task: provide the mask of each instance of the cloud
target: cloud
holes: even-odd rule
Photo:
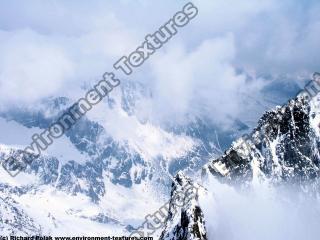
[[[243,107],[243,94],[253,94],[260,91],[264,84],[260,81],[255,81],[247,82],[246,76],[238,73],[235,68],[231,63],[235,57],[235,49],[234,38],[232,34],[228,34],[220,38],[208,39],[203,42],[192,51],[189,51],[180,44],[168,48],[166,52],[157,56],[152,62],[151,67],[153,73],[155,98],[154,114],[163,119],[182,120],[188,114],[199,116],[203,115],[211,117],[217,122],[221,123],[227,119],[227,116],[236,116],[241,112],[247,110]]]
[[[271,0],[265,1],[252,1],[246,0],[239,2],[235,2],[230,0],[224,1],[220,0],[214,1],[199,1],[195,1],[199,8],[199,13],[197,25],[192,31],[199,38],[210,36],[218,36],[227,32],[232,32],[234,36],[237,53],[235,57],[234,63],[238,66],[256,71],[258,73],[278,75],[284,74],[285,75],[289,74],[294,77],[298,75],[309,73],[315,71],[320,67],[319,58],[320,51],[317,47],[317,43],[320,39],[319,28],[320,17],[318,13],[320,9],[320,3],[316,1],[295,1],[285,0],[280,2]]]
[[[183,119],[185,114],[196,115],[200,112],[218,122],[224,122],[230,119],[240,117],[247,111],[255,111],[253,104],[248,104],[248,97],[259,98],[261,89],[267,82],[262,80],[265,75],[276,77],[285,75],[296,81],[309,75],[320,68],[318,43],[320,39],[318,32],[320,21],[319,11],[320,5],[318,1],[280,1],[271,0],[235,2],[231,0],[194,0],[194,4],[199,8],[199,14],[160,50],[130,76],[119,76],[127,80],[143,82],[152,91],[154,98],[149,110],[143,110],[150,114],[149,118],[158,120],[171,118],[175,120]],[[143,41],[144,36],[155,31],[183,6],[182,2],[163,1],[129,0],[110,2],[96,0],[89,3],[82,1],[47,1],[43,3],[37,0],[27,2],[13,1],[0,3],[0,48],[3,53],[0,57],[0,101],[15,102],[32,101],[52,95],[72,95],[74,90],[79,88],[86,82],[92,84],[99,80],[103,72],[112,70],[112,65],[120,56],[129,54]]]
[[[320,51],[317,46],[320,36],[317,30],[320,22],[320,17],[317,13],[320,7],[319,3],[315,1],[306,3],[302,1],[251,1],[247,0],[239,2],[219,0],[215,1],[193,1],[199,10],[198,16],[176,36],[153,58],[149,61],[151,76],[147,75],[153,89],[155,100],[152,110],[154,118],[158,117],[162,120],[174,121],[184,119],[188,115],[197,116],[201,113],[223,126],[234,118],[257,120],[257,116],[254,112],[262,113],[269,104],[263,102],[262,88],[270,83],[268,79],[289,79],[295,82],[307,78],[315,71],[320,68],[319,59]],[[150,69],[144,66],[145,74]]]
[[[30,102],[40,98],[54,94],[62,87],[63,83],[72,77],[74,71],[74,67],[72,62],[64,51],[56,45],[51,43],[48,39],[42,37],[30,30],[26,30],[9,33],[5,32],[0,32],[1,43],[0,48],[1,55],[0,62],[0,97],[2,104],[13,101],[22,102]]]
[[[1,3],[0,26],[0,101],[3,105],[12,104],[31,103],[50,96],[62,96],[67,95],[73,97],[74,94],[80,95],[79,90],[85,83],[97,82],[105,71],[111,71],[113,62],[125,52],[134,47],[136,41],[135,32],[123,25],[114,15],[111,8],[103,12],[108,5],[97,2],[92,6],[83,2],[78,4],[74,2],[67,3],[52,1],[42,4],[37,1],[31,1],[27,4],[23,3],[21,5],[14,1],[12,2]]]
[[[240,191],[231,186],[217,182],[217,180],[210,179],[209,183],[206,187],[209,193],[205,196],[200,197],[200,204],[206,220],[206,226],[209,239],[222,239],[226,240],[233,239],[240,239],[253,240],[257,239],[266,240],[272,239],[276,240],[287,239],[299,240],[300,239],[317,239],[320,233],[319,224],[319,200],[287,187],[277,187],[271,186],[264,182],[243,191]]]

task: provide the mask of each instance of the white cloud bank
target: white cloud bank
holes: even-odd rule
[[[318,239],[320,232],[320,225],[319,220],[320,214],[319,201],[310,197],[304,196],[300,193],[283,188],[279,188],[268,186],[265,182],[243,192],[236,190],[228,185],[219,183],[211,179],[210,183],[206,186],[209,190],[209,194],[201,198],[201,206],[204,212],[208,234],[208,239],[233,240],[231,239],[248,240],[278,240],[289,239],[293,240],[308,239]]]
[[[179,119],[184,118],[186,113],[193,114],[200,112],[220,122],[226,121],[227,117],[236,118],[251,110],[245,100],[247,96],[259,98],[259,92],[266,82],[260,77],[267,74],[273,76],[288,75],[294,80],[307,76],[320,68],[318,43],[320,39],[319,29],[320,25],[320,3],[316,1],[282,1],[268,0],[256,1],[246,0],[242,1],[220,0],[213,1],[205,0],[195,0],[194,4],[199,8],[199,14],[189,25],[184,28],[162,49],[149,59],[147,63],[128,78],[132,81],[141,81],[151,88],[154,98],[150,111],[150,117],[160,116],[160,120],[170,118]],[[28,102],[54,95],[66,95],[78,88],[85,82],[97,82],[103,72],[112,70],[112,65],[120,56],[128,54],[138,46],[147,34],[155,31],[183,6],[183,2],[134,0],[112,1],[49,1],[43,2],[35,0],[27,2],[13,1],[0,3],[0,103]]]

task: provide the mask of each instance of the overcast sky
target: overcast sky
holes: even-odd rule
[[[186,113],[202,111],[207,112],[214,112],[217,119],[223,120],[226,115],[239,116],[245,109],[243,95],[248,95],[258,97],[261,89],[267,84],[266,76],[286,76],[295,81],[308,77],[315,71],[320,70],[319,52],[320,2],[315,0],[304,1],[300,0],[262,0],[258,1],[246,0],[239,1],[229,0],[194,0],[194,4],[199,8],[199,14],[160,50],[130,76],[125,76],[118,72],[118,76],[129,81],[139,81],[150,87],[153,93],[152,110],[162,119],[174,114],[181,117]],[[143,42],[145,35],[154,32],[182,8],[186,1],[164,0],[160,1],[142,0],[94,1],[60,1],[54,0],[42,1],[38,0],[22,1],[0,1],[0,103],[5,104],[32,102],[50,96],[71,96],[86,82],[94,82],[99,80],[103,72],[112,70],[113,63],[122,55],[127,55]]]

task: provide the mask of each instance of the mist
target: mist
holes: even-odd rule
[[[316,1],[280,1],[271,0],[234,2],[230,0],[194,0],[194,4],[199,10],[199,15],[142,66],[129,76],[116,72],[121,80],[136,83],[142,83],[152,94],[152,99],[144,99],[150,103],[139,108],[135,113],[153,122],[169,121],[176,123],[186,120],[186,116],[197,117],[205,116],[222,127],[231,127],[228,123],[234,119],[243,119],[249,112],[266,111],[267,107],[260,108],[264,103],[255,104],[250,98],[258,102],[264,97],[263,88],[278,81],[297,82],[307,79],[320,68],[319,61],[320,52],[318,45],[320,38],[318,31],[320,24],[320,3]],[[48,1],[44,3],[34,0],[25,3],[18,0],[1,3],[0,14],[0,98],[2,106],[25,103],[30,104],[49,97],[66,96],[76,100],[75,95],[81,96],[82,86],[96,83],[104,72],[113,70],[112,65],[122,56],[128,54],[137,48],[146,35],[155,31],[183,6],[181,2],[139,0],[107,1],[96,0],[89,3],[81,1]]]
[[[320,233],[320,200],[306,195],[294,190],[283,187],[274,187],[265,182],[252,185],[246,190],[240,190],[224,184],[219,183],[217,180],[211,179],[208,183],[209,195],[200,198],[201,205],[206,221],[206,225],[209,239],[232,240],[230,239],[245,240],[254,240],[258,239],[265,240],[277,240],[290,239],[294,240],[309,239],[317,239]]]

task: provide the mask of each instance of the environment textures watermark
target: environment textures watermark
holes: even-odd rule
[[[3,161],[2,164],[3,168],[13,177],[14,177],[28,166],[37,158],[57,139],[63,136],[65,132],[71,128],[81,118],[96,105],[100,102],[115,88],[120,85],[120,81],[113,72],[107,72],[103,74],[103,79],[85,94],[85,97],[81,98],[64,112],[50,127],[38,134],[34,134],[32,137],[32,141],[23,151],[19,151],[15,156],[11,156]],[[113,66],[115,70],[121,71],[128,75],[132,73],[134,68],[141,66],[146,60],[166,43],[175,35],[177,34],[179,28],[186,26],[198,13],[198,10],[191,2],[184,5],[183,9],[175,14],[171,19],[158,29],[155,33],[146,35],[145,40],[138,48],[127,56],[121,57]]]

